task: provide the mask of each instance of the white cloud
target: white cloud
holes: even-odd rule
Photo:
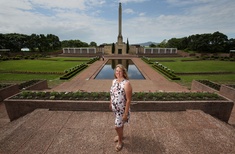
[[[68,39],[80,39],[80,40],[88,43],[94,40],[98,44],[116,42],[118,33],[118,21],[117,17],[118,5],[117,0],[108,1],[102,0],[57,0],[56,2],[51,0],[0,0],[0,33],[15,33],[30,34],[34,33],[39,34],[54,34],[60,37],[61,40]],[[155,13],[147,12],[149,8],[140,8],[142,9],[132,7],[132,3],[143,5],[139,2],[151,2],[148,0],[123,0],[124,5],[123,10],[124,15],[128,13],[127,17],[123,17],[123,32],[124,41],[128,38],[130,43],[140,43],[148,41],[153,41],[160,42],[165,39],[169,39],[173,37],[182,37],[194,34],[207,33],[212,33],[216,31],[219,31],[231,37],[235,38],[234,26],[235,24],[235,15],[233,10],[235,7],[235,1],[225,0],[181,0],[167,0],[169,5],[163,7],[178,10],[177,15],[170,12],[161,12]],[[114,8],[114,3],[116,4]]]
[[[146,13],[144,12],[140,13],[139,12],[139,16],[145,16]]]
[[[12,1],[6,0],[1,0],[0,3],[0,5],[2,9],[1,8],[0,12],[9,11],[8,9],[12,9],[11,10],[15,9],[19,9],[28,10],[32,9],[32,6],[30,2],[27,1],[29,0],[20,0],[22,1],[16,0],[10,0]]]
[[[51,0],[34,0],[30,1],[35,5],[43,8],[52,9],[54,8],[67,9],[65,8],[70,9],[77,9],[84,10],[85,8],[85,0],[67,0],[69,1],[61,0],[55,0],[57,1]]]
[[[125,13],[130,14],[134,14],[135,12],[131,9],[126,9],[122,12]]]
[[[149,0],[119,0],[119,2],[124,3],[134,3],[132,2],[136,3],[140,3],[148,1]]]
[[[219,5],[212,3],[208,3],[207,5],[201,6],[194,6],[188,10],[187,10],[185,14],[167,15],[162,15],[155,17],[146,17],[144,16],[125,21],[125,27],[123,30],[123,34],[125,31],[125,35],[128,37],[131,44],[131,41],[136,42],[144,42],[141,40],[151,41],[155,41],[160,42],[165,39],[169,39],[175,37],[179,38],[195,34],[210,33],[217,31],[219,31],[226,34],[235,35],[233,25],[235,25],[235,20],[230,20],[235,18],[233,11],[232,11],[234,7],[229,4],[225,4],[223,3]],[[233,6],[235,3],[232,3]]]
[[[213,2],[214,4],[215,0],[166,0],[168,4],[169,3],[171,5],[176,6],[180,6],[178,7],[193,5],[201,4],[205,4],[211,2]]]

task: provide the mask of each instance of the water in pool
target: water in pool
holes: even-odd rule
[[[125,66],[127,69],[128,75],[130,80],[131,79],[145,79],[144,77],[138,69],[130,59],[111,59],[107,61],[107,62],[96,76],[95,79],[114,79],[114,69],[117,64],[121,64]]]

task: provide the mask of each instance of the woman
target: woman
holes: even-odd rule
[[[122,143],[123,137],[124,123],[128,122],[128,121],[130,117],[130,106],[132,94],[132,88],[130,83],[129,80],[127,72],[123,65],[119,64],[115,67],[114,74],[115,79],[112,81],[112,85],[110,91],[110,95],[111,99],[110,104],[110,109],[114,112],[116,117],[115,120],[115,129],[117,133],[117,136],[113,139],[118,142],[115,148],[117,152],[121,150],[123,146],[123,141]]]

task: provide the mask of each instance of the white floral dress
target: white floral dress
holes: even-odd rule
[[[125,111],[126,103],[126,94],[124,88],[124,87],[127,81],[128,83],[129,81],[125,79],[119,83],[117,79],[114,79],[112,83],[112,85],[110,91],[111,102],[112,110],[115,114],[116,117],[115,122],[115,126],[118,127],[122,127],[124,123],[123,124],[122,117]],[[130,108],[129,111],[127,118],[128,118],[127,122],[129,121],[130,115]]]

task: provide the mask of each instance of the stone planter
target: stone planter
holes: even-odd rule
[[[27,90],[41,90],[48,89],[48,87],[47,80],[42,80],[24,89]]]
[[[216,90],[210,87],[195,80],[193,80],[191,88],[192,91],[205,92],[209,92],[216,93],[223,96],[224,97],[225,97],[232,100],[234,103],[235,101],[235,89],[233,88],[222,84],[219,91]]]
[[[220,94],[224,96],[229,99],[230,99],[235,102],[235,89],[231,87],[225,85],[221,85],[221,87],[219,93]]]
[[[2,89],[0,89],[0,102],[1,102],[5,99],[20,92],[18,85],[12,85],[7,87],[6,87]]]
[[[7,99],[4,101],[7,111],[8,115],[11,121],[23,116],[32,111],[39,108],[44,109],[54,110],[75,111],[100,111],[105,112],[109,111],[109,101],[86,101],[64,100],[34,100],[26,99],[28,100],[18,99]],[[197,110],[201,110],[225,122],[228,122],[233,106],[233,102],[229,100],[222,100],[218,101],[133,101],[131,105],[131,111],[137,112],[140,111],[167,111],[169,112],[174,111]]]
[[[194,91],[205,92],[218,93],[218,91],[210,87],[195,80],[192,81],[191,90]]]

